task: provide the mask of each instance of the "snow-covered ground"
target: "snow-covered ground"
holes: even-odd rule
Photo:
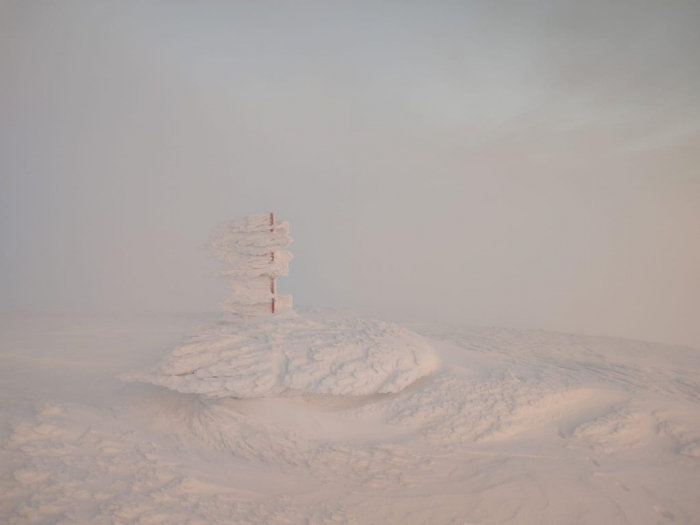
[[[574,336],[544,332],[414,325],[400,328],[378,322],[354,320],[339,312],[324,312],[279,320],[273,330],[266,321],[239,331],[231,326],[211,328],[219,316],[147,315],[124,317],[36,316],[0,315],[0,523],[169,524],[558,524],[700,524],[700,354],[699,350],[608,338]],[[174,389],[117,379],[133,370],[151,370],[141,377]],[[195,373],[209,391],[204,392],[187,380],[172,382],[168,377]],[[270,356],[260,348],[281,342],[294,342]],[[261,397],[235,398],[224,395],[244,393],[250,384]],[[248,360],[247,374],[235,375],[237,359]],[[224,346],[211,347],[208,337],[229,338]],[[166,357],[188,335],[194,334],[174,357]],[[198,348],[217,360],[192,359]],[[213,366],[229,357],[228,366]],[[404,360],[409,354],[424,359]]]

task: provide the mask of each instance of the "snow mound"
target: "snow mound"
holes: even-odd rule
[[[222,323],[206,327],[169,355],[151,371],[136,371],[120,376],[127,381],[138,381],[163,386],[179,392],[201,394],[212,397],[250,398],[300,394],[359,396],[380,393],[396,393],[437,369],[440,361],[426,338],[391,323],[357,319],[318,320],[289,316],[241,323]]]

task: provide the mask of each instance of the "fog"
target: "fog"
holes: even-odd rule
[[[385,316],[476,325],[497,325],[616,336],[700,346],[700,21],[700,3],[694,0],[667,2],[639,0],[572,2],[531,2],[99,2],[0,1],[0,311],[179,312],[213,311],[229,292],[204,244],[215,223],[246,214],[271,211],[290,221],[295,259],[279,287],[303,307],[367,307]]]

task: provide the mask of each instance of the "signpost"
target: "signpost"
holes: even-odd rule
[[[275,286],[275,279],[274,275],[270,275],[270,290],[272,295],[271,302],[271,313],[274,314],[275,312],[275,297],[276,293]],[[270,214],[270,232],[274,234],[274,214],[272,211]],[[270,259],[271,263],[275,263],[275,254],[273,250],[270,255]]]
[[[220,260],[226,263],[226,267],[222,273],[232,283],[233,295],[223,306],[232,313],[244,317],[252,317],[279,313],[283,310],[291,307],[291,296],[278,296],[276,286],[276,277],[288,275],[288,263],[293,258],[287,250],[292,241],[288,234],[289,224],[285,221],[278,222],[273,212],[253,215],[218,225],[212,232],[211,245]]]

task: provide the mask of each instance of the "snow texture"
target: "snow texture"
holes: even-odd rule
[[[700,520],[700,353],[694,349],[618,339],[525,331],[413,325],[409,328],[425,337],[443,362],[436,372],[393,394],[357,396],[320,396],[304,393],[322,388],[312,356],[334,360],[320,349],[333,341],[378,339],[382,333],[410,334],[392,325],[357,321],[336,312],[320,312],[301,318],[251,324],[242,338],[260,346],[277,331],[289,331],[284,340],[319,349],[319,354],[301,352],[283,362],[300,371],[301,386],[278,380],[269,383],[287,388],[285,395],[247,399],[186,394],[146,384],[126,383],[114,379],[121,370],[152,367],[169,345],[207,319],[179,315],[88,318],[69,316],[0,316],[0,523],[15,525],[53,524],[280,525],[468,524],[491,525],[696,525]],[[377,389],[362,354],[363,341],[345,358],[356,357],[369,391]],[[209,329],[214,337],[235,331],[228,325]],[[341,377],[355,376],[352,366],[327,383],[338,386]],[[245,352],[242,344],[231,343],[235,353]],[[199,360],[193,346],[184,354]],[[416,344],[415,336],[399,335]],[[213,351],[206,341],[200,348]]]
[[[414,333],[391,323],[356,319],[337,320],[332,322],[298,317],[278,316],[237,323],[222,322],[206,327],[163,360],[159,366],[149,372],[134,372],[121,376],[124,380],[152,383],[185,393],[193,393],[216,397],[250,398],[295,393],[354,396],[399,392],[418,379],[435,371],[439,362],[428,341]]]
[[[271,302],[275,301],[275,311],[280,311],[291,307],[291,296],[278,296],[271,286],[271,280],[289,274],[289,266],[292,256],[287,250],[292,241],[289,235],[289,225],[287,221],[277,222],[272,214],[258,214],[222,223],[214,228],[210,237],[210,245],[218,259],[227,264],[221,275],[231,283],[233,295],[222,306],[225,310],[243,317],[251,317],[265,315],[271,312]]]

